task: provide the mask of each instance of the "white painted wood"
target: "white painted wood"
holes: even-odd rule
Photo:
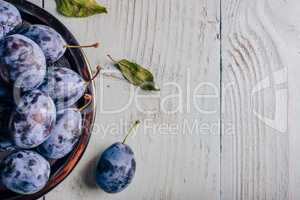
[[[106,67],[112,65],[105,55],[109,53],[117,58],[128,58],[149,67],[153,72],[161,89],[160,98],[149,98],[132,104],[122,112],[114,114],[105,114],[100,107],[101,102],[106,110],[120,108],[127,102],[130,86],[126,82],[105,78],[103,83],[97,80],[98,96],[98,106],[95,130],[87,150],[83,158],[71,175],[53,191],[47,195],[46,200],[67,199],[81,200],[108,199],[162,199],[166,200],[197,199],[219,199],[220,183],[220,168],[219,101],[219,87],[220,81],[219,64],[219,0],[166,0],[162,1],[134,0],[109,0],[101,2],[108,7],[108,14],[82,19],[67,18],[57,14],[54,1],[45,1],[45,8],[61,20],[74,34],[82,44],[92,43],[99,40],[101,48],[85,50],[92,65],[101,64]],[[122,140],[130,124],[137,119],[143,120],[143,124],[138,130],[136,136],[130,138],[128,142],[135,151],[137,163],[137,172],[134,180],[130,187],[120,194],[109,195],[95,187],[94,178],[95,163],[102,151],[114,142]],[[179,102],[176,98],[164,100],[167,95],[179,93],[173,84],[168,86],[168,82],[178,83],[183,95],[182,103],[183,111],[172,114],[165,113],[164,108],[170,110],[176,108]],[[196,106],[192,105],[194,89],[199,94],[211,94],[195,100],[201,112],[196,110]],[[189,132],[181,128],[188,122],[191,127],[193,122],[199,123],[199,128]],[[141,112],[138,106],[149,111],[154,111],[153,115]],[[190,84],[191,90],[186,89]],[[162,108],[160,102],[164,103]]]
[[[68,179],[46,196],[47,200],[62,199],[169,199],[220,199],[224,200],[257,199],[300,199],[300,160],[298,156],[300,139],[298,118],[300,111],[298,90],[299,86],[300,19],[299,14],[300,8],[298,0],[281,1],[261,0],[222,0],[222,99],[206,99],[200,101],[202,109],[217,110],[213,115],[196,112],[192,105],[190,111],[168,115],[158,105],[164,96],[177,91],[164,85],[169,81],[176,81],[182,86],[187,86],[185,68],[191,71],[191,85],[194,90],[197,84],[209,81],[218,87],[219,77],[219,60],[218,31],[219,13],[217,1],[185,1],[175,0],[161,1],[108,0],[102,2],[109,7],[109,14],[82,19],[65,18],[56,13],[54,1],[46,1],[46,9],[56,16],[68,26],[82,44],[100,41],[102,48],[95,50],[86,50],[92,65],[101,64],[108,67],[109,61],[104,57],[108,52],[116,57],[126,57],[148,66],[154,72],[162,91],[162,97],[158,99],[151,99],[141,102],[144,108],[158,110],[155,114],[142,114],[134,103],[127,110],[117,114],[104,114],[99,107],[95,130],[89,147],[81,162]],[[108,195],[95,187],[93,180],[95,161],[101,151],[114,142],[122,139],[130,122],[138,118],[144,120],[146,124],[164,125],[183,124],[185,119],[190,121],[200,119],[212,126],[215,122],[219,122],[218,100],[222,101],[222,140],[220,145],[218,128],[209,135],[203,135],[203,129],[184,135],[181,129],[176,135],[158,134],[164,132],[157,129],[148,131],[145,124],[139,129],[137,135],[128,141],[136,153],[138,166],[135,180],[127,190],[117,195]],[[104,90],[104,94],[98,93],[98,99],[103,98],[104,109],[115,109],[121,104],[125,104],[128,97],[129,87],[126,83],[105,78],[104,83],[97,81],[98,90]],[[177,101],[173,99],[169,104],[170,108],[177,105]],[[190,99],[184,98],[182,105],[186,105]],[[218,152],[222,148],[221,156]]]
[[[30,2],[35,4],[41,7],[42,7],[43,3],[42,5],[43,0],[30,0]]]
[[[299,56],[300,40],[299,36],[300,30],[299,1],[295,0],[285,1],[257,0],[223,0],[222,5],[222,37],[222,55],[223,59],[222,66],[223,71],[222,76],[223,89],[222,104],[222,125],[231,127],[222,129],[221,178],[221,199],[227,200],[258,199],[300,199],[299,185],[300,183],[299,126],[298,118],[299,114],[299,77],[298,79],[300,61]]]

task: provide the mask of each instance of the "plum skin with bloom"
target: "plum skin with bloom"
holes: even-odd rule
[[[57,112],[57,121],[51,132],[50,136],[43,144],[38,147],[38,151],[44,156],[51,159],[59,159],[65,156],[72,151],[75,145],[78,141],[81,135],[82,122],[82,118],[81,114],[78,110],[71,108]]]
[[[54,63],[62,57],[66,50],[66,46],[65,48],[66,43],[65,41],[59,33],[52,28],[48,26],[42,25],[31,25],[28,29],[22,32],[22,34],[31,39],[38,44],[44,53],[47,63],[50,64]]]
[[[20,13],[16,7],[6,1],[0,0],[0,40],[15,28],[19,25],[22,24],[22,21]]]
[[[50,176],[50,165],[48,161],[44,159],[41,155],[33,151],[24,150],[20,150],[9,155],[1,162],[1,179],[4,186],[10,190],[20,194],[32,194],[37,192],[44,188],[48,181]]]
[[[68,108],[72,106],[83,96],[86,89],[87,85],[81,76],[72,70],[67,68],[61,67],[51,67],[49,69],[44,82],[40,87],[41,90],[50,95],[54,102],[58,111]]]
[[[51,98],[46,94],[41,91],[37,89],[27,93],[23,96],[21,98],[17,106],[10,119],[9,128],[11,132],[11,136],[13,140],[17,147],[27,149],[36,147],[42,143],[47,140],[50,135],[51,130],[55,123],[56,117],[56,109],[54,104]]]
[[[0,76],[3,81],[12,85],[18,88],[22,88],[24,91],[31,90],[39,86],[43,81],[45,77],[46,71],[46,62],[45,57],[42,51],[38,45],[27,37],[17,34],[6,37],[0,41]]]
[[[105,192],[110,193],[117,193],[122,191],[131,183],[135,173],[136,168],[136,164],[133,151],[131,149],[128,145],[121,143],[115,143],[105,150],[101,156],[97,166],[96,173],[96,182]]]

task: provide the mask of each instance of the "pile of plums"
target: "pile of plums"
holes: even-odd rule
[[[0,176],[2,184],[8,189],[20,194],[31,194],[40,191],[48,183],[51,168],[48,160],[62,158],[71,152],[81,136],[82,120],[82,111],[87,105],[81,108],[77,108],[75,104],[84,96],[90,103],[92,98],[88,95],[84,95],[86,89],[90,81],[86,81],[78,74],[70,69],[63,66],[59,66],[55,64],[62,58],[67,47],[65,42],[61,35],[53,29],[44,25],[29,25],[25,28],[19,28],[23,24],[21,16],[17,8],[3,0],[0,0],[0,110],[1,117],[0,140],[0,151],[5,152],[6,156],[2,160],[0,166]]]
[[[84,95],[88,85],[99,73],[100,67],[90,81],[86,81],[80,75],[61,64],[66,48],[77,48],[77,46],[67,45],[61,35],[50,27],[43,25],[24,25],[19,11],[12,5],[4,1],[0,0],[0,151],[6,154],[0,164],[0,181],[7,189],[20,194],[33,194],[43,189],[49,180],[51,168],[49,160],[63,158],[73,150],[81,135],[82,123],[82,111],[88,107],[92,99],[90,95]],[[125,143],[127,136],[122,143],[116,143],[110,146],[100,157],[96,171],[96,183],[105,191],[109,193],[116,193],[124,190],[131,182],[135,174],[136,164],[133,151]],[[79,109],[75,105],[83,97],[89,102]],[[79,48],[88,47],[98,47],[97,43],[89,46],[79,46]],[[139,125],[138,120],[133,127]]]

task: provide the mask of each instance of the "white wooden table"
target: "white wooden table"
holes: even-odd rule
[[[299,78],[300,66],[300,0],[132,0],[102,0],[108,9],[108,15],[99,15],[83,19],[67,18],[57,14],[54,0],[35,0],[34,3],[41,6],[61,20],[74,34],[82,44],[100,41],[102,48],[85,50],[92,65],[111,66],[110,61],[105,57],[108,53],[117,58],[128,58],[149,67],[153,71],[161,90],[159,97],[144,98],[139,97],[137,102],[131,101],[127,105],[131,88],[126,82],[106,78],[97,80],[98,100],[98,110],[95,128],[91,141],[83,158],[71,175],[55,189],[43,198],[50,200],[62,199],[67,200],[122,200],[126,199],[143,200],[206,200],[276,199],[281,200],[290,199],[295,200],[300,199],[300,125],[298,118],[300,112]],[[136,176],[130,187],[120,194],[108,195],[96,187],[93,181],[93,174],[96,160],[104,149],[114,142],[122,140],[130,123],[137,119],[143,120],[143,124],[128,142],[135,151],[137,162]],[[115,111],[125,106],[120,112],[110,113],[107,111]],[[134,97],[145,93],[137,92]]]

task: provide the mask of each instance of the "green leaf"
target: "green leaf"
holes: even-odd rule
[[[130,83],[139,87],[144,90],[153,91],[157,91],[161,90],[157,88],[155,86],[154,78],[151,72],[145,68],[133,62],[123,59],[119,61],[115,61],[109,54],[108,56],[115,64],[122,74]]]
[[[57,6],[57,11],[63,15],[70,17],[86,17],[97,14],[102,13],[107,13],[107,12],[106,8],[96,2],[96,0],[56,0]]]

